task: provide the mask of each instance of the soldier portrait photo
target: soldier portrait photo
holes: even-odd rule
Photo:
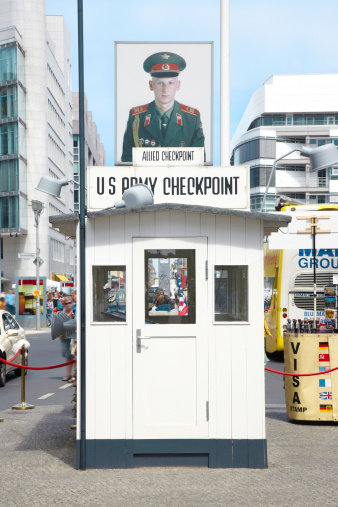
[[[123,141],[121,161],[132,163],[132,147],[143,148],[168,147],[205,147],[205,140],[200,112],[193,104],[180,103],[179,96],[181,85],[181,75],[187,67],[187,63],[184,58],[177,54],[169,51],[161,51],[153,54],[145,59],[143,63],[143,69],[148,75],[148,85],[145,81],[145,94],[147,86],[152,93],[155,100],[135,106],[130,109],[124,134]]]

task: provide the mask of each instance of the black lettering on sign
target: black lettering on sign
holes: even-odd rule
[[[300,383],[299,381],[299,377],[297,376],[293,376],[292,378],[293,382],[292,383],[293,387],[299,387]]]
[[[291,343],[291,346],[294,353],[295,354],[297,354],[299,349],[300,343],[301,342],[297,342],[296,347],[295,349],[295,345],[292,341]]]
[[[297,392],[295,392],[293,398],[293,403],[292,401],[293,405],[295,403],[301,404],[299,397]]]
[[[104,193],[104,177],[97,177],[97,191],[98,195],[103,195]]]
[[[298,359],[294,358],[294,371],[297,371],[297,360]]]
[[[109,187],[112,187],[109,190],[109,194],[112,195],[116,194],[115,193],[115,187],[114,183],[115,181],[115,177],[110,177],[109,180]]]

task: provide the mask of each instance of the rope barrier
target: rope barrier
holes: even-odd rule
[[[51,366],[37,367],[29,366],[25,366],[17,364],[7,361],[0,357],[0,361],[4,363],[18,368],[34,370],[41,370],[54,369],[62,367],[77,362],[74,360],[64,363],[56,365]],[[290,376],[316,376],[326,374],[338,370],[338,367],[333,368],[328,370],[319,372],[302,374],[295,372],[293,373],[283,372],[265,367],[265,370],[274,373],[281,375]],[[21,349],[13,356],[12,361],[16,358],[21,351]]]
[[[333,368],[325,371],[317,372],[314,373],[300,374],[296,372],[292,373],[283,372],[265,367],[265,370],[282,375],[289,376],[316,376],[326,374],[336,370],[338,370],[338,367]]]
[[[15,360],[18,355],[20,354],[21,350],[20,348],[17,353],[11,358],[11,361]]]
[[[32,370],[41,370],[54,369],[62,367],[71,364],[75,363],[75,360],[60,364],[51,366],[37,367],[21,365],[7,361],[0,357],[0,361],[6,364],[8,364],[17,368],[27,369]],[[17,355],[12,358],[15,359],[15,358],[18,354]],[[19,352],[21,351],[20,349]]]

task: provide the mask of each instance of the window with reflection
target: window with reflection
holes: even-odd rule
[[[215,299],[214,307],[215,321],[219,322],[248,321],[248,266],[225,266],[219,265],[215,267],[214,273]]]
[[[92,274],[93,276],[93,322],[126,322],[126,266],[93,266]]]
[[[191,324],[196,322],[196,298],[195,265],[195,250],[177,249],[170,249],[166,250],[145,250],[145,322],[150,324],[154,323],[163,324]]]

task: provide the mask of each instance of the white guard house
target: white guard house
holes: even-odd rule
[[[78,453],[81,445],[85,446],[87,468],[129,468],[141,466],[205,466],[215,468],[242,467],[267,468],[267,450],[265,428],[264,346],[263,317],[263,237],[287,225],[291,218],[282,214],[272,214],[197,205],[163,203],[136,208],[112,209],[86,212],[86,343],[85,420],[80,422],[80,409],[78,405],[77,433]],[[75,236],[78,231],[78,214],[49,217],[53,226],[68,236]],[[78,377],[82,367],[78,363]]]

